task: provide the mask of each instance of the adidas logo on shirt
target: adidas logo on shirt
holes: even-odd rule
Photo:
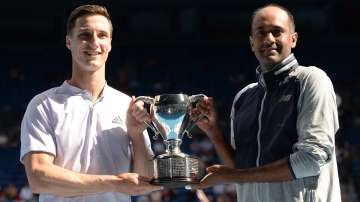
[[[123,123],[123,120],[119,117],[121,116],[119,116],[115,117],[112,121],[112,123],[121,124]]]

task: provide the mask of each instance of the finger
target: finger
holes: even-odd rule
[[[207,101],[206,99],[207,103],[208,103],[212,105],[214,102],[214,98],[212,97],[208,97]]]
[[[138,179],[144,182],[151,182],[153,179],[153,177],[147,176],[139,176]]]
[[[209,110],[209,107],[205,104],[203,105],[199,105],[197,108],[197,110],[201,111],[201,112]]]
[[[140,122],[149,121],[150,121],[150,115],[146,112],[142,112],[144,113],[140,113],[135,116],[136,120]]]
[[[215,165],[211,166],[206,169],[207,171],[207,172],[211,173],[212,172],[217,172],[215,171],[219,170],[220,166],[218,165]]]
[[[135,105],[140,107],[143,108],[145,104],[143,101],[139,100],[137,100],[136,102],[135,100]]]
[[[199,104],[204,107],[209,109],[214,107],[214,101],[213,97],[209,97],[205,100],[203,100],[205,101]]]
[[[201,202],[208,202],[209,200],[203,190],[199,189],[197,191],[196,189],[196,194],[198,198]]]
[[[140,109],[140,111],[144,110],[144,102],[140,101],[136,101],[133,105],[133,110],[135,111],[139,111]]]
[[[144,115],[148,115],[148,113],[146,109],[143,105],[135,105],[137,104],[133,105],[132,114],[134,117],[138,117],[138,118]]]
[[[144,193],[142,194],[147,194],[151,192],[156,191],[162,190],[165,188],[161,186],[149,185],[150,186],[146,186],[143,190],[144,190]]]
[[[203,124],[207,125],[209,123],[209,119],[206,117],[203,118],[197,121],[197,124],[201,125],[205,125]]]
[[[134,107],[132,107],[135,101],[135,97],[133,96],[131,96],[131,100],[130,100],[128,108],[128,112],[132,112],[133,111],[132,108]]]
[[[199,189],[205,189],[211,186],[209,183],[209,179],[208,181],[207,178],[204,177],[200,182],[197,186],[196,184],[198,190]]]
[[[194,183],[192,184],[186,185],[184,188],[187,190],[193,190],[202,189],[201,183]]]
[[[144,194],[149,193],[155,191],[161,190],[165,188],[163,186],[153,185],[147,182],[142,181],[138,187],[138,190],[139,188],[141,194]]]
[[[196,120],[201,113],[200,111],[195,110],[191,112],[190,113],[190,117],[192,121],[196,121]]]

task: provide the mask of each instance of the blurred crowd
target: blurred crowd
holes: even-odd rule
[[[225,134],[229,134],[229,114],[233,96],[246,84],[255,81],[255,73],[253,64],[243,65],[240,69],[237,63],[208,62],[206,58],[201,58],[190,63],[182,62],[172,64],[154,56],[144,57],[140,60],[129,57],[120,63],[110,61],[107,70],[109,85],[130,95],[138,96],[143,95],[152,96],[165,93],[185,93],[190,95],[202,93],[215,97]],[[37,201],[36,197],[28,186],[24,169],[18,160],[18,152],[10,152],[18,150],[21,119],[28,103],[32,97],[46,89],[60,85],[64,80],[69,78],[69,69],[54,68],[48,69],[52,65],[46,64],[37,68],[35,73],[33,68],[29,68],[20,61],[11,63],[0,69],[1,91],[4,95],[0,97],[0,150],[6,150],[6,154],[2,152],[0,171],[0,201]],[[360,80],[342,80],[332,76],[337,98],[341,128],[338,132],[336,146],[338,158],[338,166],[341,183],[342,197],[344,202],[359,202],[360,196],[356,194],[360,192],[360,161],[359,157],[360,145]],[[143,196],[134,197],[134,202],[187,202],[191,201],[214,202],[231,202],[236,200],[235,187],[232,183],[228,185],[220,185],[200,191],[181,189],[166,189]],[[181,149],[186,153],[198,156],[204,167],[221,163],[216,154],[213,145],[199,129],[195,128],[192,132],[192,138],[184,137]],[[158,154],[165,150],[161,138],[157,140],[152,140],[154,152]],[[3,156],[15,159],[12,163]],[[12,172],[6,169],[14,169],[18,171]],[[4,164],[17,164],[12,167]],[[18,177],[8,177],[14,174]],[[14,148],[14,150],[7,150],[7,148]]]

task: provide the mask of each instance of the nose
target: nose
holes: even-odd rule
[[[91,48],[95,48],[95,50],[98,46],[99,48],[99,39],[96,34],[97,33],[93,33],[89,39],[88,41],[89,41],[88,45],[89,44]]]
[[[274,35],[270,32],[268,33],[267,34],[265,38],[265,42],[266,44],[270,44],[275,43],[275,39]]]

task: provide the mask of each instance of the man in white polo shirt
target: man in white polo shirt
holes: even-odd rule
[[[29,104],[23,119],[21,127],[21,161],[25,166],[28,179],[33,193],[40,193],[40,201],[130,201],[130,195],[144,194],[161,188],[149,184],[146,176],[147,162],[152,156],[149,138],[145,131],[144,120],[148,120],[149,116],[143,106],[143,102],[137,102],[132,98],[108,86],[105,79],[105,64],[111,48],[112,30],[111,19],[105,7],[94,5],[85,5],[77,8],[70,14],[67,24],[66,46],[72,53],[72,77],[60,86],[48,90],[34,97]]]

